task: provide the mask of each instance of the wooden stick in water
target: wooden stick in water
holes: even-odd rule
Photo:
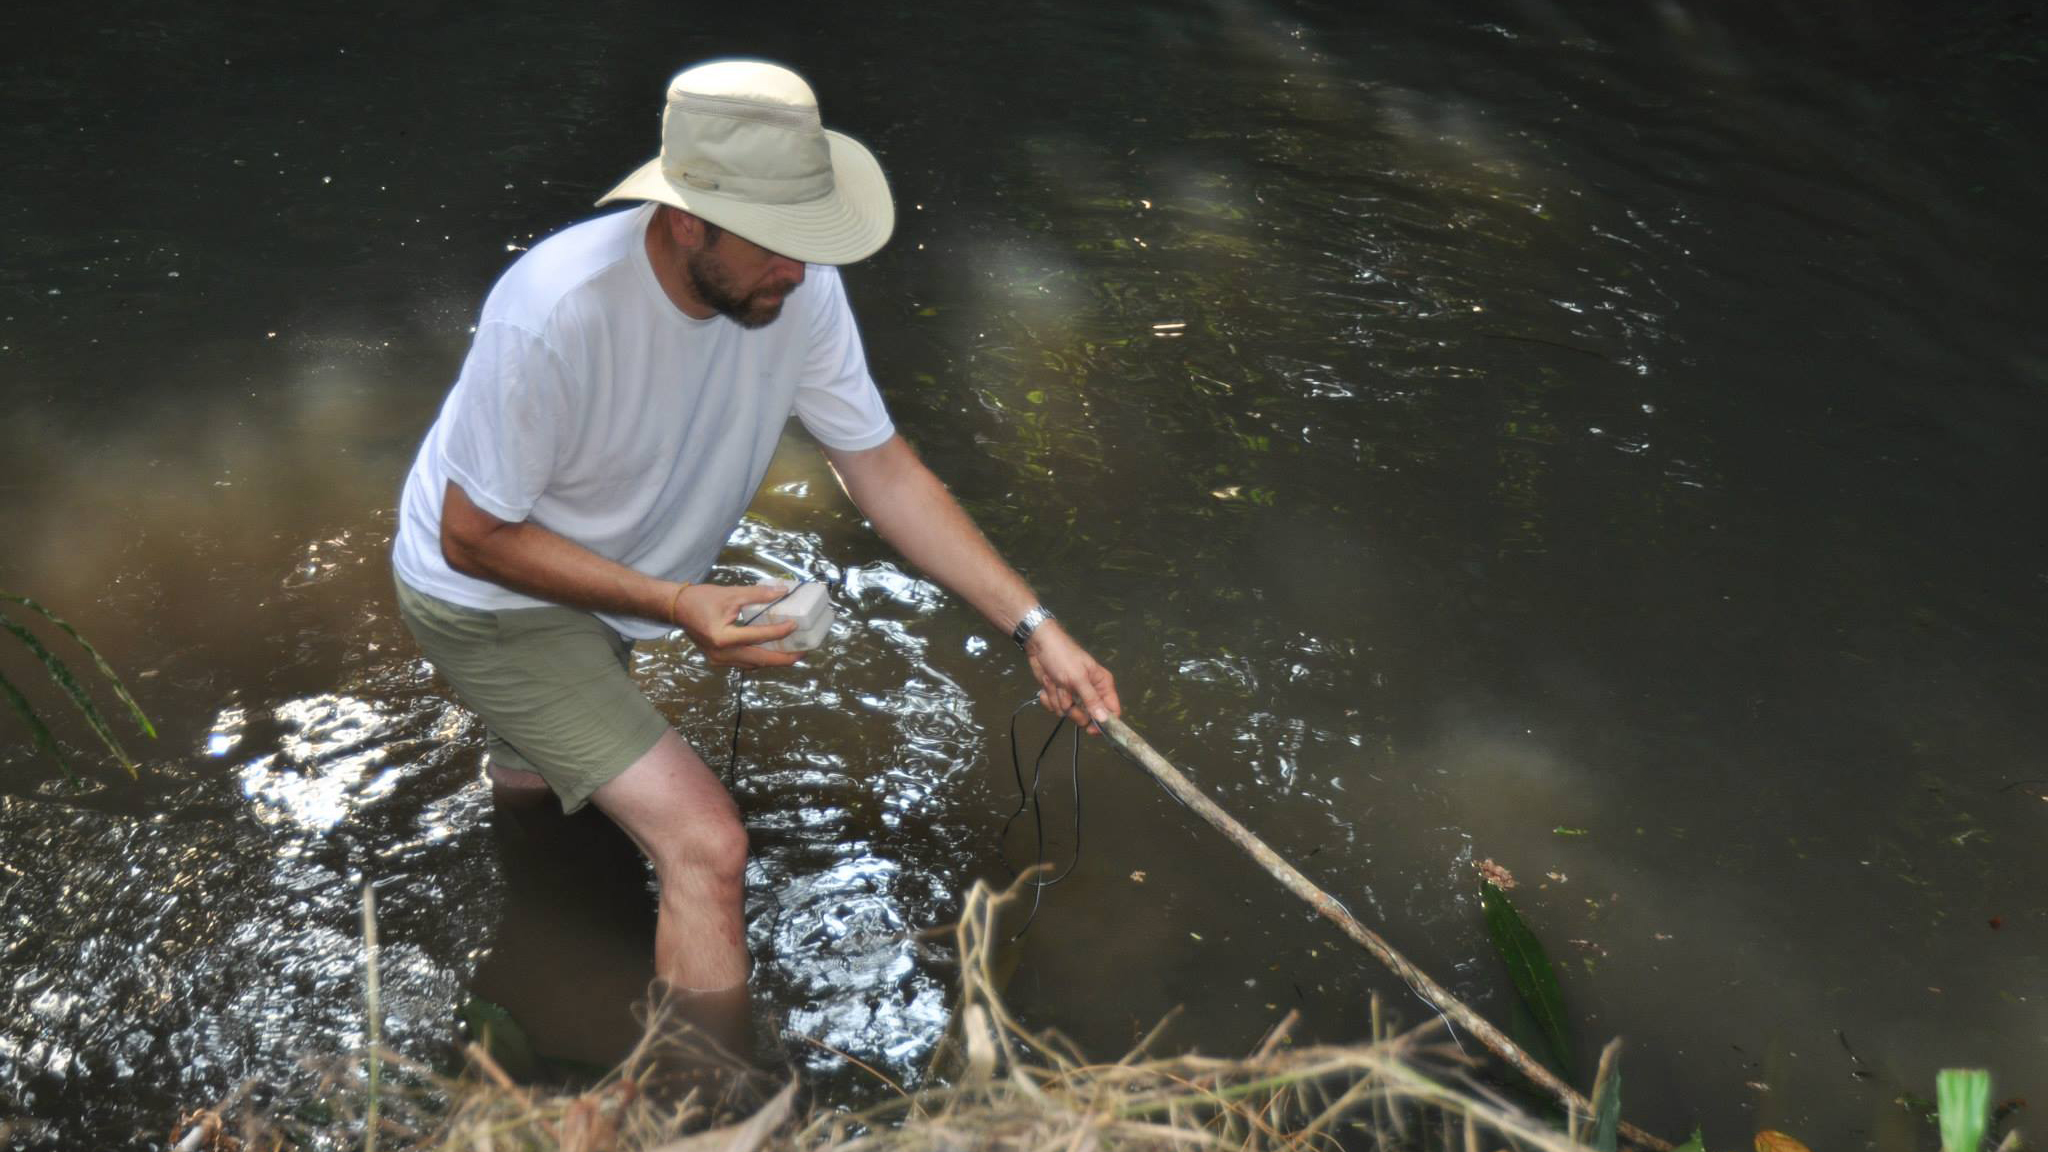
[[[1112,717],[1099,725],[1116,748],[1151,774],[1161,785],[1236,844],[1282,884],[1368,950],[1422,998],[1456,1025],[1480,1040],[1486,1047],[1572,1110],[1590,1118],[1592,1103],[1428,976],[1357,919],[1341,903],[1313,883],[1213,801],[1121,720]],[[1628,1140],[1657,1152],[1670,1152],[1672,1144],[1625,1122],[1620,1130]]]
[[[380,1061],[378,1048],[381,1042],[381,1006],[377,952],[378,944],[373,890],[366,876],[363,884],[361,914],[366,960],[366,983],[368,1079],[368,1098],[366,1114],[364,1146],[365,1152],[376,1152],[379,1122]]]

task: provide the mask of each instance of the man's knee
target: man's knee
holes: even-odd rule
[[[735,805],[719,780],[679,736],[670,730],[636,762],[592,794],[592,801],[628,831],[652,861],[665,889],[679,883],[687,888],[709,883],[737,885],[744,876],[748,838]]]
[[[743,879],[749,845],[747,832],[735,813],[722,813],[691,821],[676,831],[669,842],[657,847],[657,871],[665,878],[689,873],[700,882],[737,884]]]
[[[748,869],[748,828],[734,815],[694,823],[676,846],[676,865],[704,873],[706,878],[738,883]]]

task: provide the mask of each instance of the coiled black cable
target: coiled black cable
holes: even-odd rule
[[[1021,715],[1039,701],[1035,693],[1012,711],[1009,726],[1009,740],[1015,778],[1019,792],[1019,805],[1006,820],[999,835],[999,844],[1006,842],[1009,830],[1028,807],[1032,810],[1035,840],[1035,862],[1031,871],[1038,873],[1045,868],[1044,826],[1040,791],[1045,757],[1069,720],[1064,714],[1058,718],[1034,760],[1032,776],[1028,791],[1024,782],[1018,745],[1017,722]],[[1078,867],[1082,840],[1082,799],[1079,760],[1081,733],[1079,726],[1073,726],[1070,764],[1073,799],[1074,854],[1064,870],[1048,881],[1035,875],[1032,881],[1032,905],[1024,924],[1009,938],[1011,942],[1021,939],[1029,929],[1040,909],[1044,890],[1065,880]],[[1012,876],[1020,875],[1015,868],[1010,868]]]

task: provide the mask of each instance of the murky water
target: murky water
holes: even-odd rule
[[[457,1035],[456,1007],[481,990],[533,1019],[591,1017],[637,983],[649,926],[644,875],[587,827],[538,849],[493,813],[476,771],[480,734],[423,667],[393,616],[384,561],[397,487],[495,271],[651,149],[660,85],[681,61],[745,49],[804,67],[835,122],[877,146],[902,204],[896,242],[848,281],[898,422],[1062,615],[1118,672],[1130,719],[1246,820],[1458,992],[1504,1019],[1508,993],[1472,897],[1475,859],[1514,869],[1524,910],[1559,958],[1584,1047],[1625,1034],[1630,1113],[1669,1135],[1701,1120],[1717,1145],[1769,1124],[1830,1148],[1927,1142],[1893,1100],[1953,1063],[1991,1066],[2005,1095],[2048,1096],[2048,920],[2035,871],[2048,796],[2042,709],[2048,565],[2037,526],[2048,416],[2038,298],[2044,34],[2030,6],[1985,3],[1946,23],[1887,7],[1533,3],[1472,6],[859,7],[707,30],[684,9],[316,5],[287,15],[117,7],[7,14],[0,196],[0,587],[43,597],[102,645],[163,729],[135,783],[89,757],[85,792],[57,786],[12,719],[0,734],[0,1114],[17,1146],[150,1145],[177,1110],[361,1042],[358,890],[378,888],[391,1041],[430,1057]],[[748,913],[764,992],[793,1032],[914,1076],[943,1022],[949,972],[916,933],[946,920],[970,880],[1004,874],[997,834],[1013,800],[1003,722],[1029,684],[1003,641],[870,536],[809,447],[792,437],[727,558],[733,571],[843,577],[833,646],[800,671],[750,680],[738,789],[757,847]],[[1079,870],[1049,896],[1009,986],[1020,1014],[1108,1054],[1183,1004],[1166,1042],[1236,1050],[1294,1006],[1323,1039],[1360,1035],[1374,990],[1419,1022],[1427,1011],[1120,761],[1088,749]],[[722,760],[735,688],[679,646],[640,651],[647,689],[698,747]],[[1063,768],[1048,787],[1053,858],[1072,852]],[[62,704],[16,651],[0,667],[54,716]],[[576,857],[583,888],[548,882],[548,850]],[[835,1056],[798,1044],[814,1074],[843,1076]]]

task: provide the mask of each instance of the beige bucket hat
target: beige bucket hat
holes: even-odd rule
[[[894,205],[879,163],[867,148],[843,134],[823,129],[813,89],[792,70],[763,61],[725,60],[697,65],[676,75],[668,87],[660,153],[599,199],[599,204],[623,200],[650,200],[678,207],[783,256],[812,263],[836,265],[859,261],[880,249],[894,230]]]

